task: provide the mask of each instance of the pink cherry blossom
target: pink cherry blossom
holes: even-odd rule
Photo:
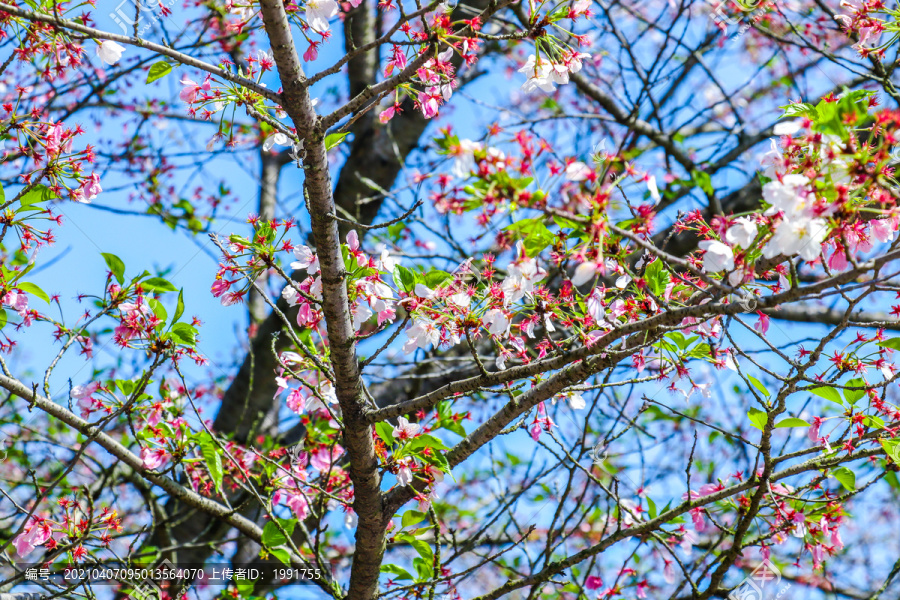
[[[302,414],[305,407],[306,397],[300,389],[293,389],[287,398],[287,405],[295,414]]]
[[[331,467],[344,453],[344,449],[338,443],[331,447],[321,446],[310,454],[310,464],[316,469],[323,472],[328,471]]]
[[[170,456],[166,451],[165,448],[157,447],[144,447],[141,451],[141,458],[146,469],[153,470],[159,469],[169,462]]]
[[[208,91],[212,88],[208,77],[203,84],[198,84],[186,76],[179,82],[184,86],[179,95],[180,99],[188,103],[194,103],[197,99],[197,97],[201,90]]]
[[[16,537],[13,541],[18,555],[23,557],[31,553],[35,548],[44,544],[51,539],[52,529],[49,523],[45,520],[37,518],[32,518],[25,530]]]
[[[814,442],[818,442],[819,438],[819,433],[820,427],[823,421],[823,417],[814,417],[813,421],[808,430],[808,438]]]
[[[768,315],[762,312],[757,311],[758,319],[757,323],[754,325],[754,329],[764,335],[768,333],[770,319]]]

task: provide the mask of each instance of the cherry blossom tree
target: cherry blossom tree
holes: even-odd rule
[[[438,598],[873,598],[897,596],[900,429],[895,351],[899,350],[900,198],[895,172],[900,134],[898,12],[879,0],[576,1],[572,2],[338,0],[126,0],[118,4],[0,0],[0,132],[3,142],[0,247],[0,457],[0,598]],[[76,214],[111,223],[78,247],[78,273],[64,267],[57,239],[73,230]],[[197,244],[205,280],[177,277],[190,261],[160,230]],[[154,241],[153,254],[122,257],[111,249],[115,236]]]

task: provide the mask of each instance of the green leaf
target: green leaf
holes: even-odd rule
[[[539,254],[556,239],[556,235],[551,232],[546,226],[541,223],[538,228],[530,233],[524,240],[523,244],[526,255],[533,258]]]
[[[759,380],[752,376],[747,376],[753,386],[761,393],[766,397],[769,397],[771,394],[767,389]]]
[[[415,286],[416,282],[415,274],[407,268],[400,265],[396,265],[393,272],[393,277],[396,284],[405,292],[411,292]]]
[[[173,69],[172,65],[163,60],[152,65],[148,73],[146,83],[151,83],[168,75]]]
[[[404,529],[409,526],[423,521],[426,517],[425,513],[411,509],[403,514],[401,521],[401,525]]]
[[[428,447],[434,450],[447,450],[449,449],[441,440],[434,436],[427,434],[422,434],[410,441],[408,447],[412,450]]]
[[[171,283],[165,279],[160,277],[151,277],[141,282],[141,286],[154,292],[162,292],[177,291],[177,288]]]
[[[394,579],[405,580],[413,580],[414,578],[409,572],[402,568],[396,565],[392,564],[383,564],[380,568],[381,573],[386,573],[394,575]]]
[[[697,170],[691,172],[692,182],[708,195],[714,195],[714,189],[711,182],[711,178],[709,174],[705,172]]]
[[[276,557],[283,564],[287,566],[291,566],[290,553],[287,549],[283,548],[277,548],[269,551],[271,555]]]
[[[115,255],[110,253],[101,253],[105,261],[107,266],[120,285],[124,284],[124,276],[125,266],[123,261]]]
[[[802,419],[793,417],[788,417],[776,423],[774,427],[779,428],[809,427],[809,423]]]
[[[768,414],[760,409],[752,408],[747,413],[753,427],[754,427],[760,430],[763,430],[767,422]]]
[[[393,429],[392,425],[386,422],[378,422],[375,427],[377,434],[388,447],[392,446],[395,441],[393,435]]]
[[[19,282],[14,286],[24,292],[29,293],[41,299],[45,302],[49,304],[50,300],[49,296],[38,286],[35,284],[27,282]]]
[[[441,426],[446,429],[460,436],[461,437],[465,438],[467,434],[463,426],[458,422],[452,419],[448,418],[441,421]]]
[[[872,428],[879,429],[883,429],[885,425],[883,420],[879,417],[875,416],[866,416],[863,421],[866,426]]]
[[[645,268],[644,278],[648,283],[653,294],[658,295],[664,290],[664,286],[660,289],[659,275],[662,269],[662,260],[655,260]]]
[[[130,380],[115,380],[116,385],[125,397],[130,397],[134,389],[134,382]]]
[[[176,323],[172,326],[172,330],[171,332],[174,338],[176,338],[179,343],[192,347],[196,345],[197,341],[196,339],[198,334],[196,328],[189,324],[185,323]]]
[[[426,560],[422,558],[415,558],[413,562],[417,572],[418,577],[418,581],[427,581],[433,578],[433,561]]]
[[[348,133],[333,133],[326,136],[325,140],[326,152],[342,143],[345,138],[350,134]]]
[[[843,487],[849,491],[854,491],[855,489],[856,477],[853,471],[846,467],[840,467],[832,472],[833,476],[841,483]]]
[[[8,320],[6,310],[2,308],[0,308],[0,329],[2,329],[6,324]]]
[[[173,319],[173,323],[178,321],[178,320],[182,315],[184,311],[183,293],[183,289],[178,291],[179,293],[176,305],[175,313]]]
[[[263,530],[261,538],[263,545],[269,549],[274,549],[287,543],[287,538],[278,527],[274,521],[277,521],[288,535],[292,535],[295,527],[298,522],[298,519],[284,519],[276,518],[275,520],[267,522]]]
[[[843,406],[843,402],[840,395],[837,390],[831,387],[819,387],[808,390],[813,394],[825,399]]]
[[[202,453],[211,477],[217,489],[221,491],[223,482],[223,474],[224,472],[220,453],[218,448],[209,434],[204,432],[200,439],[200,444]]]
[[[648,514],[651,520],[657,518],[657,508],[655,502],[647,495],[648,510]]]
[[[395,537],[407,543],[416,550],[417,553],[430,564],[433,560],[433,551],[431,545],[423,540],[418,539],[413,535],[406,532],[402,532]]]
[[[526,254],[532,258],[539,254],[542,250],[552,243],[556,236],[544,224],[541,218],[531,218],[518,221],[504,228],[505,231],[509,231],[517,234],[522,239]]]
[[[785,111],[782,117],[788,117],[807,116],[813,119],[817,118],[817,114],[816,107],[810,103],[794,103],[786,106],[781,106]]]
[[[167,319],[167,312],[165,308],[161,302],[153,298],[147,298],[148,305],[161,323],[165,323]]]
[[[453,277],[451,274],[439,269],[432,269],[425,273],[424,279],[425,285],[433,290],[438,288],[445,282]]]
[[[670,333],[665,336],[676,344],[682,350],[686,349],[689,345],[689,343],[685,337],[681,332],[676,331]]]
[[[888,471],[886,475],[885,474],[885,479],[891,487],[895,490],[900,491],[900,480],[898,480],[897,474],[892,471]]]
[[[879,439],[880,444],[896,465],[900,466],[900,439]]]
[[[242,598],[249,598],[252,596],[255,585],[256,580],[250,579],[243,579],[235,577],[234,580],[236,588]]]
[[[388,226],[387,228],[387,232],[389,236],[395,243],[399,241],[401,233],[406,229],[406,224],[402,222],[398,222]]]
[[[18,199],[22,207],[28,207],[34,204],[52,199],[58,197],[47,186],[41,185],[37,185]]]
[[[877,343],[878,347],[882,347],[889,348],[895,350],[900,350],[900,338],[890,338]]]
[[[576,233],[584,229],[582,225],[576,221],[563,217],[557,215],[553,215],[553,219],[556,224],[562,229],[573,229]]]
[[[844,398],[851,404],[854,404],[866,394],[865,390],[855,390],[843,389]],[[863,379],[857,378],[853,378],[845,384],[850,387],[866,387],[867,385]]]

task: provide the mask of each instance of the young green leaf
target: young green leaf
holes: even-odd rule
[[[153,292],[162,292],[177,291],[177,288],[171,283],[165,279],[160,277],[151,277],[141,282],[141,286]]]
[[[165,61],[159,61],[152,65],[148,73],[146,83],[151,83],[166,76],[171,72],[173,68],[171,64]]]
[[[414,578],[408,571],[394,564],[383,564],[380,568],[380,572],[390,574],[394,576],[393,579],[402,580],[413,580]]]
[[[715,192],[712,184],[710,175],[705,172],[697,170],[691,171],[691,179],[693,183],[708,195],[713,195]]]
[[[158,319],[160,320],[161,324],[165,323],[167,319],[167,312],[165,308],[161,302],[153,298],[147,298],[147,302],[149,306]]]
[[[451,274],[439,269],[430,269],[424,276],[424,281],[426,286],[432,289],[440,287],[443,283],[452,278]]]
[[[172,330],[171,332],[173,336],[179,343],[193,347],[197,342],[196,338],[198,333],[195,327],[186,323],[176,323],[172,326]]]
[[[251,598],[253,595],[253,591],[255,586],[256,580],[250,579],[245,579],[237,577],[233,579],[236,588],[241,598]]]
[[[49,304],[50,300],[49,296],[38,286],[35,284],[27,282],[19,282],[14,286],[24,292],[29,293]]]
[[[427,581],[433,578],[433,561],[428,560],[421,558],[415,558],[413,562],[417,572],[418,577],[418,581]]]
[[[401,521],[401,526],[404,528],[422,522],[426,517],[425,513],[410,509],[403,514]]]
[[[900,440],[894,439],[878,439],[881,445],[889,457],[894,461],[895,465],[900,466]]]
[[[286,566],[291,566],[290,553],[287,549],[283,548],[277,548],[269,551],[271,555],[278,559],[280,562]]]
[[[449,448],[439,439],[434,436],[427,434],[422,434],[415,438],[409,442],[409,449],[414,450],[427,447],[433,450],[448,450]]]
[[[395,537],[407,543],[424,559],[430,563],[433,559],[433,551],[431,545],[425,541],[417,538],[413,535],[406,532],[402,532]]]
[[[22,207],[29,207],[34,204],[52,199],[58,197],[47,186],[41,185],[37,185],[19,198],[19,201]]]
[[[840,482],[843,487],[849,491],[855,491],[855,487],[856,477],[853,471],[846,467],[840,467],[832,472],[835,478]]]
[[[223,478],[224,471],[220,453],[218,448],[209,434],[204,432],[200,440],[201,450],[208,470],[217,490],[222,490]]]
[[[105,261],[108,268],[120,285],[124,284],[124,276],[125,266],[123,261],[115,255],[110,253],[101,253]]]
[[[767,422],[768,414],[760,409],[752,408],[747,413],[753,427],[754,427],[760,430],[763,430]]]
[[[877,343],[878,347],[884,347],[889,348],[895,350],[900,350],[900,338],[890,338]]]
[[[394,281],[403,291],[410,292],[415,287],[416,279],[415,273],[401,265],[396,265],[393,272]]]
[[[176,305],[175,313],[172,319],[173,323],[178,321],[178,320],[182,315],[184,311],[183,293],[183,289],[178,291],[179,293]]]
[[[753,386],[761,393],[766,397],[768,397],[771,395],[767,388],[762,384],[759,380],[752,376],[747,376]]]
[[[840,395],[837,390],[831,387],[818,387],[808,390],[813,394],[830,401],[843,406],[843,402]]]
[[[348,133],[333,133],[326,136],[325,141],[326,151],[331,149],[337,146],[342,143],[345,138],[350,134]]]
[[[789,417],[775,423],[775,427],[779,428],[809,427],[809,423],[802,419],[793,417]]]
[[[375,425],[376,432],[380,439],[389,447],[394,445],[393,428],[388,422],[380,422]]]
[[[267,522],[263,529],[263,533],[261,539],[264,546],[270,550],[287,543],[287,538],[278,527],[279,524],[288,535],[292,535],[295,527],[298,522],[298,519],[285,519],[277,518],[272,521]]]
[[[866,394],[865,390],[861,389],[844,389],[843,392],[845,400],[851,404],[854,404]],[[845,386],[852,387],[856,387],[861,388],[866,386],[866,382],[860,378],[854,378],[847,382]]]

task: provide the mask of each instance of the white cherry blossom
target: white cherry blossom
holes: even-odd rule
[[[404,353],[409,354],[419,348],[426,349],[431,345],[436,345],[440,343],[440,331],[434,322],[424,318],[416,317],[412,326],[406,332],[408,338],[403,347]]]
[[[499,309],[491,309],[485,313],[482,319],[483,324],[487,327],[489,332],[493,335],[502,337],[508,333],[510,321],[503,311]]]
[[[804,260],[810,261],[815,259],[821,254],[821,246],[828,234],[828,228],[827,221],[820,218],[810,219],[799,217],[783,219],[776,227],[775,233],[763,249],[763,257],[772,258],[781,254],[791,256],[799,254]]]
[[[334,0],[308,0],[306,4],[305,14],[308,25],[317,32],[323,32],[329,30],[329,20],[339,12],[339,4]]]
[[[595,262],[587,261],[580,264],[576,268],[571,280],[573,285],[579,286],[593,279],[599,269],[599,265]]]
[[[726,232],[725,239],[730,244],[745,249],[750,248],[758,233],[758,228],[755,222],[745,216],[737,219]]]
[[[291,268],[296,269],[306,269],[308,274],[312,275],[318,272],[319,266],[318,257],[305,245],[294,247],[293,254],[297,260],[290,264]]]
[[[106,40],[99,45],[96,52],[98,57],[105,63],[109,65],[114,65],[119,61],[126,48],[114,41]]]
[[[709,273],[716,273],[724,270],[729,271],[733,270],[735,266],[733,252],[729,246],[717,240],[704,240],[698,244],[701,249],[706,251],[703,257],[703,262],[702,271]]]

